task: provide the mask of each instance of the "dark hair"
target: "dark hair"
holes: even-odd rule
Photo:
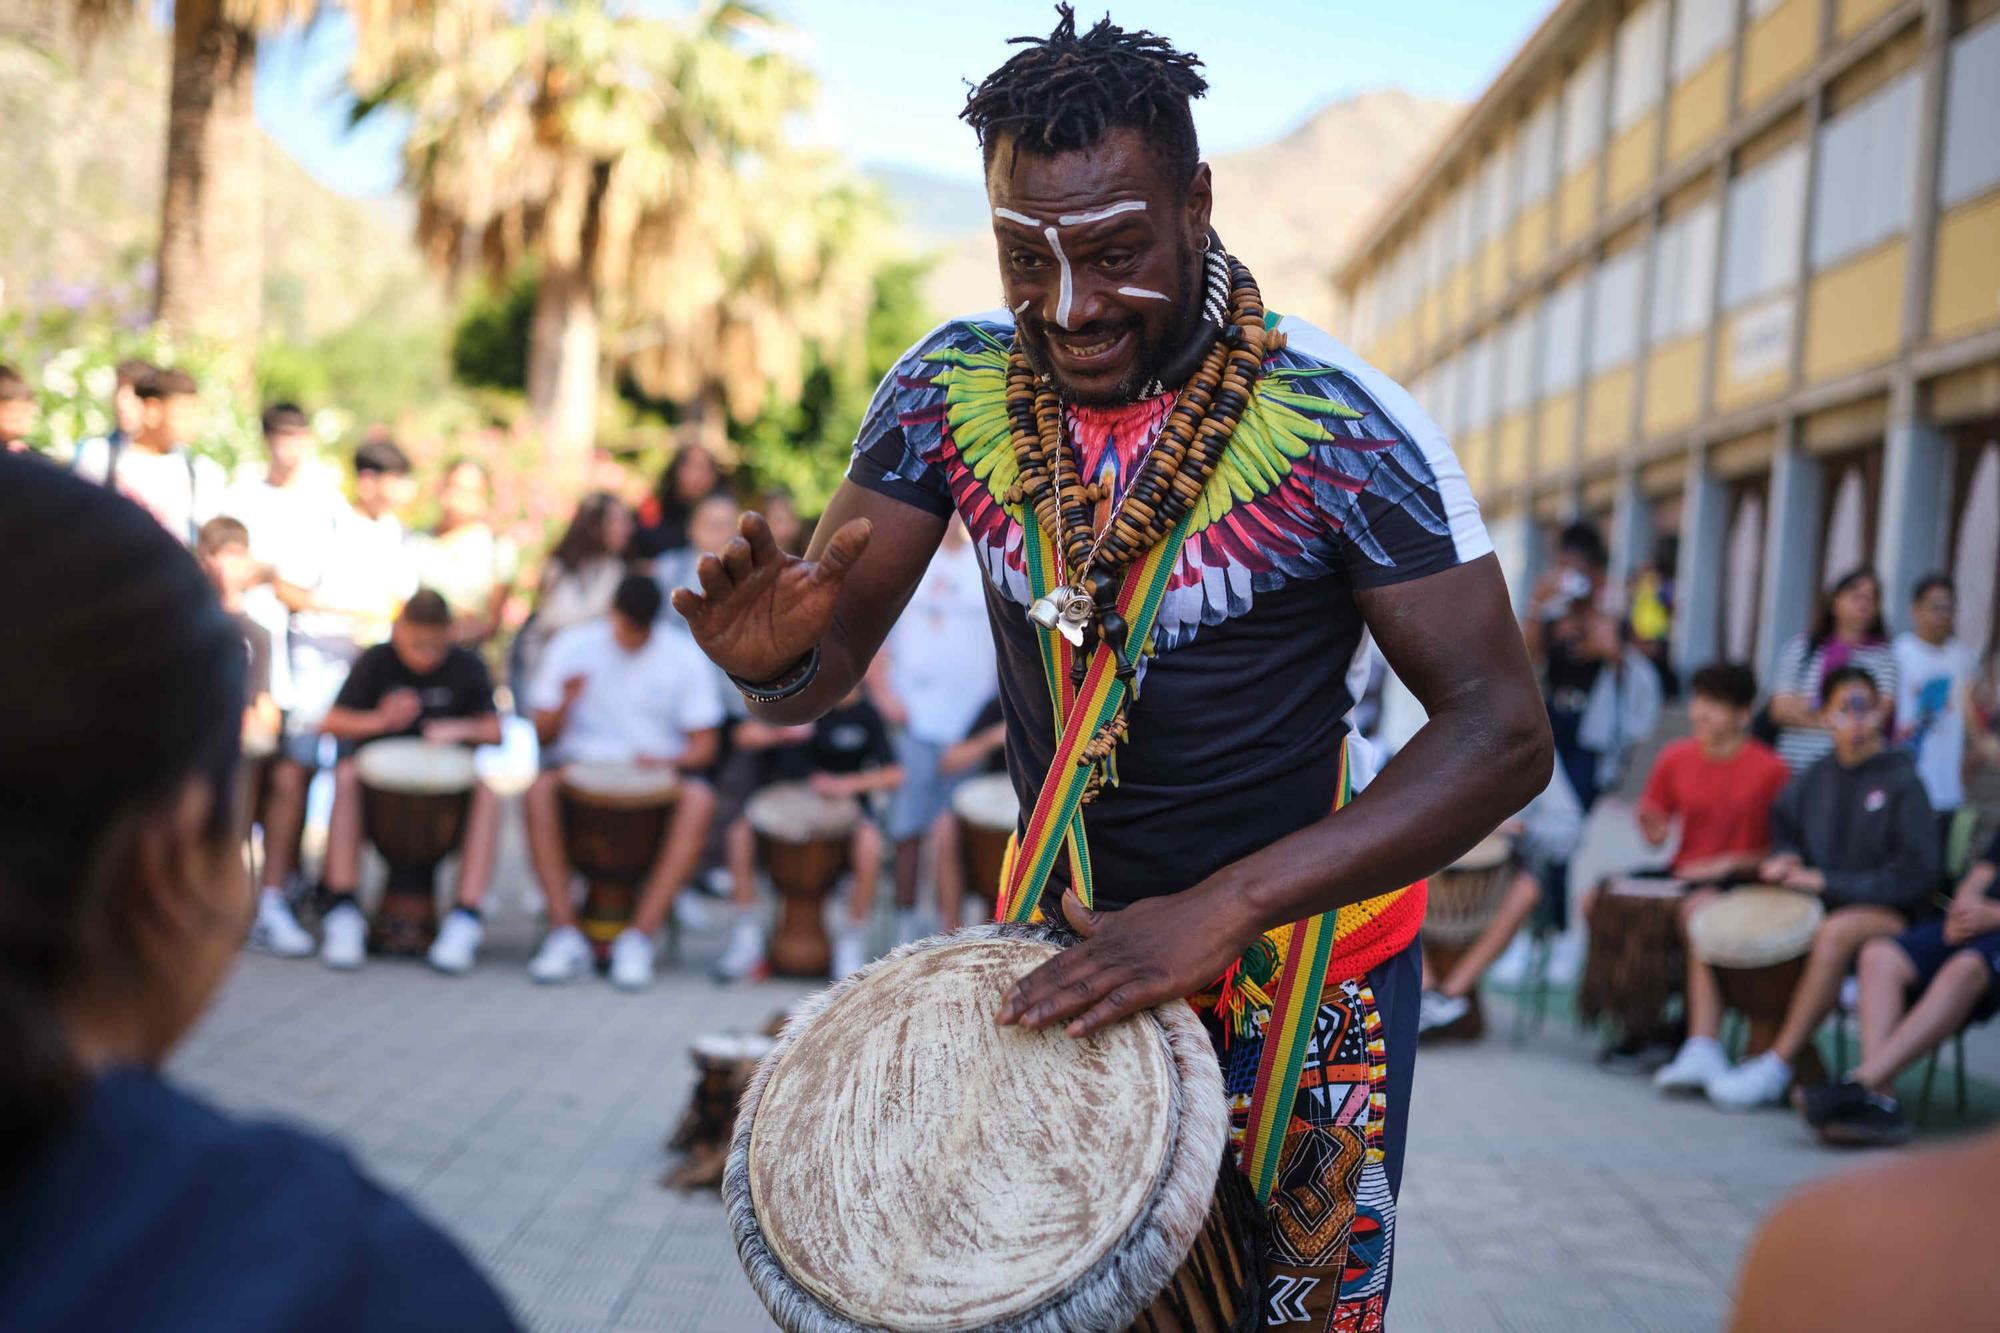
[[[358,446],[354,454],[354,467],[357,474],[367,472],[406,475],[411,471],[411,463],[405,452],[390,439],[368,439]]]
[[[239,639],[194,559],[137,504],[39,460],[0,454],[0,592],[13,621],[0,651],[0,698],[10,702],[0,733],[0,1033],[0,1174],[30,1160],[78,1108],[88,1082],[59,1020],[61,1007],[81,986],[144,975],[136,913],[129,902],[134,841],[142,824],[198,776],[213,786],[210,832],[221,837],[231,825],[245,659]]]
[[[1024,46],[970,92],[959,116],[975,130],[985,162],[990,166],[1000,136],[1012,135],[1015,148],[1046,156],[1095,146],[1113,127],[1131,128],[1144,134],[1176,186],[1189,181],[1199,161],[1199,148],[1189,102],[1207,92],[1207,81],[1197,72],[1204,62],[1148,30],[1126,30],[1113,24],[1108,15],[1079,37],[1072,5],[1057,4],[1058,24],[1046,38],[1023,36],[1010,39],[1010,44]]]
[[[1920,601],[1934,590],[1941,589],[1956,596],[1955,581],[1950,575],[1942,571],[1933,571],[1920,578],[1914,586],[1911,596],[1912,603]]]
[[[721,465],[711,450],[699,443],[691,441],[681,445],[662,471],[656,487],[656,497],[663,511],[677,513],[683,517],[699,502],[723,487]],[[679,494],[680,475],[684,467],[696,457],[704,458],[719,477],[716,486],[702,495],[688,500]]]
[[[607,491],[594,491],[585,495],[579,502],[569,525],[549,556],[550,562],[564,570],[575,571],[592,561],[611,556],[605,535],[611,514],[622,506],[622,501]]]
[[[137,358],[127,358],[118,362],[115,369],[115,387],[120,388],[134,388],[156,372],[157,368],[147,361]]]
[[[166,368],[154,370],[136,382],[136,393],[143,399],[157,399],[175,396],[191,396],[199,393],[198,385],[191,375],[178,369]]]
[[[445,598],[433,589],[421,588],[410,597],[402,609],[401,618],[411,624],[434,627],[449,626],[452,622],[450,608]]]
[[[1601,571],[1608,566],[1608,551],[1603,538],[1594,523],[1579,520],[1568,525],[1560,532],[1557,548],[1559,553],[1575,555],[1594,569]]]
[[[663,605],[663,595],[657,582],[650,575],[630,574],[623,578],[615,590],[612,605],[618,614],[642,627],[650,627],[658,617]]]
[[[267,407],[262,414],[261,423],[262,433],[267,436],[284,432],[309,430],[310,423],[306,413],[293,402],[278,402]]]
[[[1755,674],[1746,665],[1730,662],[1716,662],[1703,666],[1692,674],[1689,688],[1694,695],[1714,700],[1733,708],[1750,708],[1758,695]]]
[[[1822,705],[1833,697],[1842,686],[1851,683],[1859,683],[1865,686],[1873,696],[1880,699],[1881,689],[1874,675],[1859,664],[1847,663],[1827,673],[1821,684],[1821,695]]]
[[[247,546],[249,542],[248,528],[239,520],[223,514],[209,520],[199,528],[195,547],[197,554],[206,556],[233,545]]]
[[[32,388],[24,377],[11,365],[0,364],[0,401],[32,401],[35,396]]]
[[[1881,642],[1887,640],[1887,630],[1880,611],[1880,580],[1872,567],[1864,565],[1849,571],[1840,577],[1822,596],[1808,647],[1815,651],[1832,639],[1836,629],[1833,606],[1837,599],[1863,579],[1875,583],[1878,593],[1876,615],[1866,630],[1867,642]]]

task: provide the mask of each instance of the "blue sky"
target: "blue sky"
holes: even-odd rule
[[[1397,85],[1421,94],[1470,99],[1496,74],[1549,8],[1549,0],[1271,0],[1223,5],[1211,0],[1131,0],[1108,6],[1120,23],[1148,26],[1203,56],[1212,91],[1196,112],[1205,150],[1222,152],[1270,140],[1331,97]],[[769,9],[792,24],[782,43],[818,73],[822,96],[810,129],[861,162],[918,168],[976,184],[980,174],[970,132],[956,118],[966,87],[1008,56],[1006,38],[1052,27],[1052,8],[1045,0],[770,0]],[[346,194],[384,194],[396,186],[401,125],[387,116],[350,130],[342,78],[353,34],[337,14],[306,31],[273,38],[260,51],[256,105],[265,128],[320,180]],[[1079,4],[1080,19],[1104,13],[1108,0]]]

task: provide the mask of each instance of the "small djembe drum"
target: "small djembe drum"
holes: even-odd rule
[[[1659,1030],[1671,998],[1682,989],[1685,965],[1678,918],[1686,887],[1680,880],[1623,876],[1602,881],[1587,914],[1588,952],[1577,1000],[1578,1020],[1590,1025],[1608,1017],[1626,1036],[1643,1039]]]
[[[953,794],[952,806],[960,825],[960,846],[966,888],[991,900],[997,900],[1008,840],[1016,830],[1020,812],[1018,796],[1007,774],[1001,773],[977,775],[964,781]]]
[[[698,1076],[689,1105],[667,1143],[668,1150],[683,1154],[683,1160],[663,1177],[662,1185],[681,1189],[714,1188],[721,1183],[740,1100],[759,1061],[773,1049],[774,1037],[755,1033],[721,1033],[696,1038],[690,1051]]]
[[[861,814],[854,799],[821,796],[803,782],[775,784],[751,796],[744,812],[755,834],[760,858],[779,896],[779,915],[767,948],[767,959],[773,972],[789,976],[822,977],[829,972],[832,945],[824,919],[826,897],[850,862],[850,842]]]
[[[1424,956],[1434,977],[1442,979],[1475,943],[1497,913],[1513,874],[1511,840],[1497,833],[1488,836],[1449,867],[1429,877],[1426,912],[1420,938]],[[1427,1036],[1450,1039],[1475,1040],[1484,1033],[1483,1007],[1477,987],[1468,994],[1469,1008],[1459,1020]]]
[[[1746,1058],[1768,1049],[1777,1034],[1825,911],[1822,901],[1813,895],[1776,887],[1751,887],[1729,891],[1695,912],[1688,922],[1688,945],[1696,957],[1711,968],[1726,1005],[1742,1013],[1747,1024]],[[1795,1065],[1803,1082],[1820,1082],[1818,1056],[1809,1043]]]
[[[751,1284],[779,1325],[792,1333],[866,1329],[1152,1330],[1203,1333],[1262,1326],[1261,1214],[1247,1180],[1227,1157],[1229,1113],[1214,1049],[1193,1010],[1177,999],[1082,1038],[994,1023],[1010,984],[1057,953],[1060,936],[1042,927],[990,923],[901,947],[808,1002],[758,1067],[741,1102],[723,1186],[732,1232]]]
[[[435,875],[438,864],[460,847],[476,780],[472,752],[463,746],[434,744],[415,738],[393,738],[370,742],[356,753],[363,831],[387,864],[388,876],[384,893],[370,926],[369,951],[381,956],[422,956],[428,950],[438,927]]]
[[[679,782],[673,768],[620,763],[573,763],[560,770],[560,809],[565,851],[570,864],[586,878],[587,891],[578,921],[600,969],[608,965],[612,942],[631,922],[640,889],[660,856]]]

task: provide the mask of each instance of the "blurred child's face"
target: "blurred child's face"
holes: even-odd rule
[[[199,398],[191,394],[171,394],[164,397],[147,400],[146,415],[147,424],[157,438],[170,445],[182,445],[192,441],[196,433],[199,420]]]
[[[357,471],[355,478],[355,493],[357,508],[368,517],[375,518],[396,512],[408,504],[414,493],[414,481],[407,473],[390,473],[373,470]]]
[[[289,477],[305,460],[311,447],[311,437],[308,431],[297,429],[284,429],[264,436],[272,474]]]
[[[1939,586],[1929,589],[1913,603],[1913,626],[1920,637],[1933,642],[1941,642],[1951,637],[1955,628],[1956,601],[1952,589]]]
[[[1876,692],[1860,682],[1850,680],[1842,683],[1824,702],[1822,713],[1823,722],[1834,735],[1837,743],[1853,745],[1881,735],[1883,721],[1879,697]]]
[[[114,416],[119,429],[128,437],[138,434],[145,424],[144,401],[140,398],[135,385],[126,384],[118,387],[114,392],[113,405]]]
[[[634,531],[634,519],[630,510],[621,503],[612,506],[606,513],[603,535],[607,552],[615,556],[622,555],[629,544]]]
[[[469,523],[483,518],[489,503],[488,488],[485,476],[477,467],[462,465],[454,469],[446,478],[441,497],[441,507],[444,514],[455,524]]]
[[[1866,633],[1879,612],[1879,589],[1873,578],[1861,578],[1856,580],[1834,598],[1832,605],[1833,616],[1838,630],[1847,638],[1857,638]]]
[[[1708,746],[1713,746],[1737,739],[1747,731],[1750,719],[1750,709],[1737,707],[1726,701],[1697,693],[1690,698],[1689,711],[1691,731],[1698,742]]]
[[[399,618],[392,627],[392,643],[397,656],[408,670],[417,675],[427,675],[435,671],[443,664],[450,649],[450,627],[414,623],[405,618]]]
[[[32,398],[0,400],[0,441],[13,441],[25,438],[34,425],[37,413],[37,405]]]
[[[696,551],[707,553],[719,552],[736,534],[739,512],[733,500],[717,498],[706,501],[696,509],[690,520],[688,530],[689,545]]]
[[[201,561],[212,585],[226,602],[236,600],[253,584],[257,570],[257,563],[252,557],[247,544],[232,542],[204,554]]]
[[[641,624],[614,609],[611,618],[615,641],[627,653],[636,653],[645,647],[651,636],[651,626]]]

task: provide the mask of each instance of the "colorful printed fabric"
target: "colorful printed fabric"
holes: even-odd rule
[[[1117,779],[1087,811],[1088,850],[1100,903],[1111,907],[1188,888],[1216,870],[1320,818],[1333,804],[1339,749],[1354,694],[1347,680],[1364,635],[1356,592],[1446,570],[1491,551],[1464,477],[1440,433],[1401,389],[1310,325],[1282,319],[1289,345],[1273,357],[1203,498],[1164,594],[1130,714],[1131,738],[1117,752]],[[988,578],[1011,774],[1027,810],[1053,755],[1056,727],[1036,634],[1023,613],[1030,600],[1021,521],[1001,499],[1017,477],[1004,411],[1004,371],[1013,325],[1000,313],[946,323],[908,353],[882,384],[861,430],[849,475],[857,484],[942,515],[957,510],[968,524]],[[1119,491],[1131,478],[1173,402],[1169,395],[1120,408],[1070,408],[1067,421],[1084,470]],[[1068,867],[1058,866],[1051,888],[1060,893]]]

